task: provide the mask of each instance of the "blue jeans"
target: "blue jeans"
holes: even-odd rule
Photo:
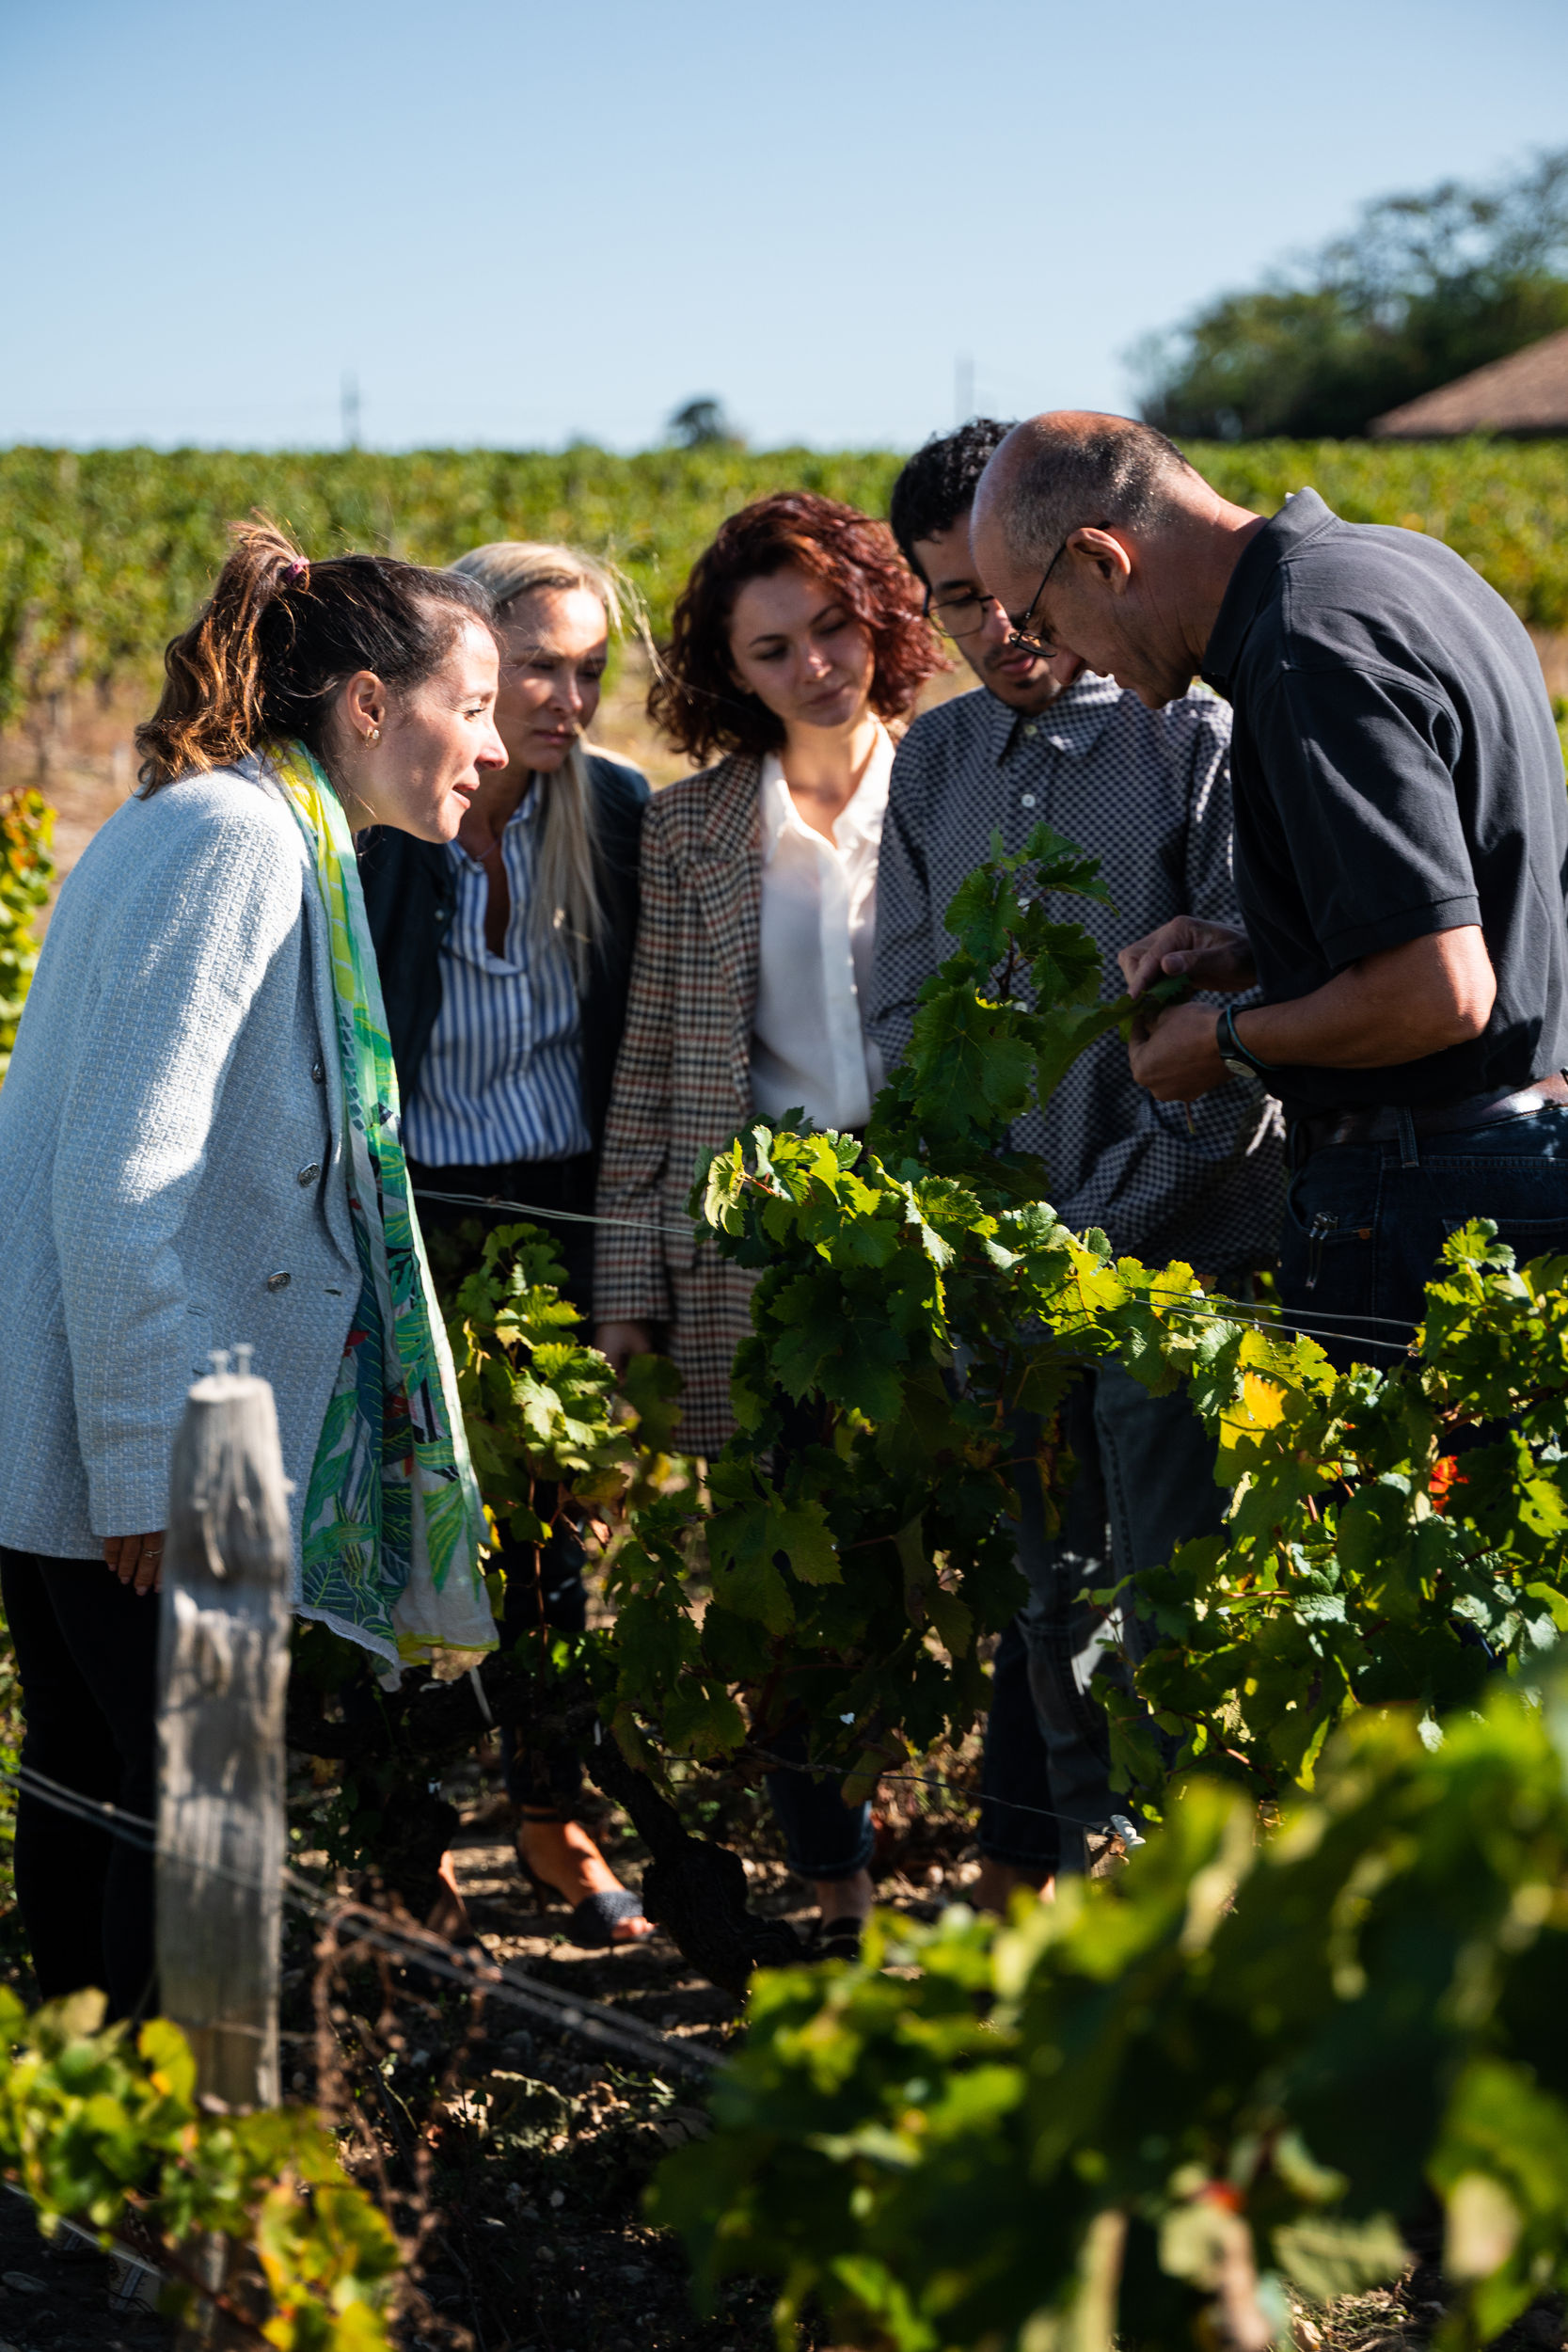
[[[988,1859],[1052,1873],[1059,1859],[1058,1827],[1053,1804],[1048,1756],[1030,1685],[1029,1658],[1020,1616],[1006,1629],[996,1650],[982,1762],[978,1850]],[[875,1845],[869,1804],[847,1807],[839,1794],[841,1774],[811,1775],[801,1770],[808,1747],[805,1724],[797,1722],[768,1742],[770,1753],[789,1758],[798,1769],[770,1772],[767,1784],[774,1813],[784,1833],[789,1865],[799,1875],[826,1882],[847,1879],[868,1865]]]
[[[1552,1106],[1526,1117],[1454,1133],[1386,1143],[1328,1146],[1311,1153],[1297,1169],[1290,1185],[1279,1276],[1280,1296],[1341,1368],[1354,1359],[1385,1366],[1400,1360],[1424,1311],[1424,1293],[1448,1235],[1472,1217],[1489,1217],[1520,1261],[1568,1250],[1568,1106]]]
[[[987,1860],[1053,1875],[1060,1861],[1059,1827],[1053,1801],[1049,1756],[1030,1686],[1029,1655],[1021,1612],[1003,1631],[993,1661],[990,1702],[984,1737],[977,1848]]]
[[[1152,1645],[1150,1630],[1137,1613],[1133,1588],[1125,1587],[1111,1617],[1087,1596],[1166,1563],[1180,1543],[1219,1531],[1228,1497],[1215,1482],[1215,1447],[1182,1392],[1157,1398],[1112,1360],[1085,1372],[1061,1407],[1061,1434],[1074,1456],[1075,1473],[1059,1500],[1060,1527],[1047,1534],[1038,1480],[1021,1476],[1019,1557],[1031,1597],[1018,1622],[1028,1656],[1028,1677],[1043,1742],[1051,1804],[1056,1815],[1060,1871],[1080,1875],[1087,1865],[1085,1833],[1101,1829],[1128,1802],[1111,1788],[1108,1721],[1091,1690],[1098,1677],[1125,1680]],[[1040,1423],[1022,1429],[1026,1446],[1037,1445]]]
[[[783,1833],[789,1867],[800,1876],[823,1883],[850,1879],[870,1864],[875,1840],[869,1803],[847,1807],[839,1793],[847,1766],[826,1773],[813,1773],[803,1769],[808,1752],[808,1728],[799,1718],[779,1729],[767,1740],[768,1753],[786,1760],[784,1768],[768,1772],[766,1783],[774,1814]]]
[[[1053,1805],[1048,1756],[1030,1686],[1028,1651],[1019,1617],[1002,1633],[993,1662],[991,1698],[985,1733],[977,1846],[986,1858],[1050,1874],[1056,1870],[1059,1855],[1058,1826]],[[768,1792],[785,1841],[790,1867],[800,1875],[828,1882],[849,1877],[870,1862],[874,1842],[869,1805],[847,1808],[839,1797],[840,1775],[811,1776],[800,1771],[779,1771],[768,1776]],[[770,1752],[803,1763],[806,1751],[806,1727],[798,1724],[769,1743]]]

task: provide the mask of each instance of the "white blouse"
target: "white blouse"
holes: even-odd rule
[[[887,731],[881,728],[854,797],[837,818],[832,842],[807,824],[794,803],[777,755],[766,756],[761,776],[762,877],[758,989],[752,1038],[752,1082],[754,1109],[770,1121],[801,1105],[813,1128],[845,1130],[863,1126],[884,1073],[880,1055],[863,1026],[863,1007],[869,992],[875,941],[877,866],[895,748]]]

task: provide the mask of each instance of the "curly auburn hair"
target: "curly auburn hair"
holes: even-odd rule
[[[648,716],[677,750],[704,765],[719,753],[777,751],[784,742],[784,723],[754,695],[740,689],[732,674],[729,626],[736,596],[744,584],[794,564],[819,578],[867,632],[875,653],[870,705],[883,720],[904,716],[925,680],[946,664],[923,613],[921,588],[900,558],[888,526],[846,504],[808,492],[783,492],[759,500],[729,517],[693,568],[673,610],[671,640],[647,699]]]

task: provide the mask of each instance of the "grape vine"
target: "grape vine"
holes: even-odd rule
[[[234,2116],[210,2114],[198,2098],[196,2062],[180,2030],[167,2021],[103,2026],[103,1995],[87,1992],[26,2015],[13,1994],[0,1988],[0,2165],[31,2198],[46,2233],[55,2218],[69,2218],[108,2236],[131,2210],[170,2273],[181,2314],[195,2316],[208,2270],[197,2249],[206,2233],[253,2251],[269,2299],[263,2334],[277,2352],[384,2352],[400,2256],[397,2239],[374,2202],[341,2170],[333,2143],[310,2111],[293,2106]]]
[[[1208,1778],[1187,1780],[1162,1830],[1114,1881],[1074,1882],[1002,1927],[955,1906],[933,1930],[882,1917],[859,1965],[768,1973],[756,1980],[747,2042],[712,2097],[716,2135],[666,2161],[650,2209],[687,2238],[704,2300],[735,2271],[776,2276],[781,2344],[809,2300],[826,2309],[834,2340],[909,2352],[1169,2352],[1178,2345],[1302,2344],[1291,2308],[1392,2282],[1418,2253],[1427,2265],[1413,2300],[1448,2300],[1444,2352],[1475,2352],[1538,2297],[1568,2287],[1568,2046],[1559,1989],[1568,1952],[1568,1682],[1560,1668],[1529,1692],[1498,1680],[1481,1709],[1451,1716],[1433,1748],[1412,1709],[1365,1710],[1325,1747],[1311,1797],[1294,1797],[1266,1836],[1243,1790]]]

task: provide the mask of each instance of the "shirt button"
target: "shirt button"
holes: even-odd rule
[[[300,1186],[304,1187],[312,1184],[319,1178],[321,1171],[320,1162],[311,1162],[298,1171],[296,1181]]]
[[[1037,722],[1028,721],[1022,725],[1022,734],[1025,739],[1032,739],[1037,732]]]
[[[325,1067],[322,1061],[318,1059],[312,1066],[309,1074],[312,1082],[316,1084],[323,1084],[325,1080]]]
[[[1031,792],[1025,792],[1020,795],[1021,805],[1026,808],[1033,808],[1037,803],[1037,796]]]
[[[266,1278],[265,1286],[269,1292],[279,1292],[288,1287],[293,1278],[288,1271],[279,1270]]]

